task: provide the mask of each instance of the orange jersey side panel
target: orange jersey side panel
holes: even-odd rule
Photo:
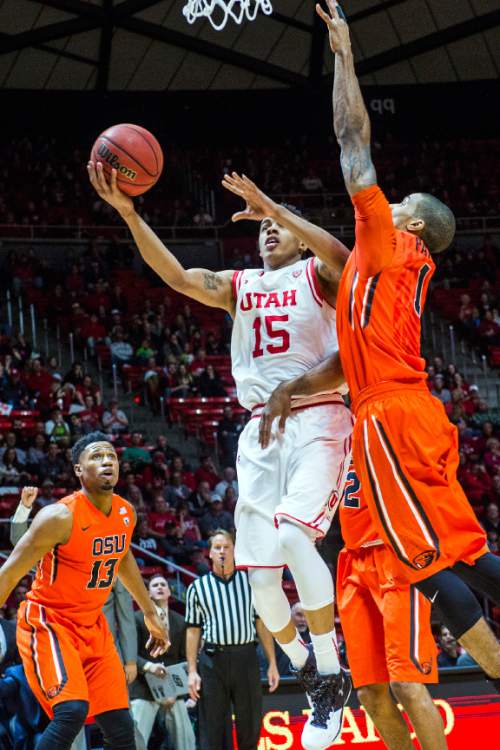
[[[78,491],[58,502],[65,504],[73,515],[73,526],[69,541],[63,545],[59,545],[44,556],[38,565],[35,579],[26,599],[58,612],[76,624],[86,627],[95,624],[116,578],[121,560],[128,551],[134,527],[134,512],[132,506],[118,495],[113,495],[112,511],[107,517],[94,506],[82,491]]]
[[[359,478],[355,472],[353,463],[351,462],[345,485],[343,494],[339,509],[339,518],[343,540],[347,549],[356,550],[364,546],[368,546],[381,539],[371,518],[369,509],[362,492]]]
[[[364,276],[361,255],[377,257],[379,238],[377,219],[387,221],[388,203],[379,187],[375,186],[354,195],[357,223],[355,247],[347,263],[340,283],[337,301],[337,328],[340,352],[344,373],[354,403],[362,389],[385,381],[414,382],[426,379],[425,362],[420,353],[420,320],[426,297],[429,282],[435,270],[435,265],[422,241],[414,235],[393,229],[391,244],[390,262],[373,276]],[[374,212],[360,239],[358,228],[358,215],[366,202],[370,202],[370,210]]]

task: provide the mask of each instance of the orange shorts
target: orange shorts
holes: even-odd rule
[[[28,682],[37,699],[49,717],[53,718],[53,707],[59,703],[70,700],[89,701],[89,714],[94,716],[109,710],[128,708],[129,702],[124,670],[115,646],[114,640],[104,615],[101,613],[95,625],[88,627],[82,627],[63,617],[58,612],[26,599],[19,607],[17,629],[17,642]]]
[[[431,604],[413,585],[395,585],[391,578],[391,566],[392,552],[382,545],[359,549],[356,553],[343,548],[339,556],[337,566],[337,601],[354,687],[397,681],[420,683],[438,682],[437,665],[437,650],[430,626]]]
[[[459,561],[470,564],[487,551],[485,535],[456,477],[459,458],[457,430],[449,421],[441,402],[430,395],[425,386],[415,389],[393,385],[390,391],[376,393],[357,407],[356,420],[353,436],[353,459],[376,530],[384,541],[395,552],[393,576],[402,582],[415,583]]]

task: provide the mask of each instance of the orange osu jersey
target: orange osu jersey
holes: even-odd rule
[[[347,476],[343,494],[339,509],[339,518],[343,540],[347,549],[352,551],[361,548],[383,543],[375,528],[367,505],[364,499],[359,479],[351,462]]]
[[[397,230],[393,225],[392,214],[387,200],[378,185],[358,192],[353,198],[356,218],[356,242],[342,275],[337,298],[337,329],[340,353],[344,373],[354,405],[362,389],[388,381],[406,383],[426,380],[425,362],[420,353],[421,318],[429,283],[436,266],[423,242],[413,234]],[[381,269],[374,273],[378,264]]]
[[[113,495],[111,512],[107,517],[92,504],[83,491],[78,491],[58,501],[67,506],[73,516],[73,526],[69,541],[65,544],[58,545],[44,556],[38,564],[35,579],[27,595],[27,599],[54,610],[78,625],[88,627],[95,624],[116,578],[120,562],[128,551],[135,523],[133,507],[119,495]]]

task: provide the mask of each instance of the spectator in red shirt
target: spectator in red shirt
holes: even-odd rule
[[[493,437],[486,442],[486,451],[484,455],[484,463],[491,476],[500,473],[500,442],[497,438]]]
[[[196,353],[195,357],[192,361],[190,367],[191,371],[195,377],[199,377],[207,366],[206,351],[200,347]]]
[[[221,477],[218,475],[211,456],[207,455],[201,458],[201,465],[195,472],[195,479],[197,483],[204,481],[208,482],[211,491],[213,490],[217,484],[221,481]]]
[[[172,473],[176,471],[180,473],[182,478],[182,483],[186,485],[192,492],[196,487],[196,481],[192,472],[184,465],[184,459],[180,456],[175,456],[172,461]]]
[[[199,544],[202,540],[201,533],[197,521],[189,512],[189,504],[185,501],[180,501],[177,507],[177,525],[181,531],[182,537],[187,545]]]
[[[45,408],[50,404],[53,383],[53,379],[51,375],[42,365],[40,359],[35,359],[30,361],[27,372],[24,378],[27,387],[33,396],[37,396]]]
[[[479,326],[478,333],[479,335],[488,346],[497,345],[500,341],[500,326],[493,320],[493,313],[491,310],[487,310],[483,320]]]
[[[81,328],[80,333],[81,336],[89,350],[91,356],[94,356],[95,344],[102,341],[106,338],[106,329],[95,313],[93,313],[88,320],[85,321]]]
[[[165,499],[162,492],[160,491],[153,496],[153,506],[154,510],[148,514],[148,518],[151,534],[160,538],[165,537],[166,529],[166,524],[176,524],[176,514],[174,510],[170,508]]]
[[[492,482],[491,478],[488,474],[483,463],[479,462],[470,465],[465,471],[461,471],[460,476],[469,501],[474,505],[482,504],[488,499],[492,490]]]
[[[93,396],[89,395],[84,397],[84,410],[80,412],[80,416],[83,423],[88,426],[89,424],[94,431],[100,424],[102,412],[102,408],[96,404]]]

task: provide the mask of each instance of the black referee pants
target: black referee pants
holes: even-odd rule
[[[256,647],[254,643],[240,646],[222,647],[213,654],[207,654],[204,648],[199,655],[199,672],[201,679],[201,696],[198,704],[199,720],[200,750],[220,750],[232,747],[232,740],[227,746],[227,736],[231,713],[235,714],[237,740],[239,750],[256,750],[259,738],[262,718],[262,692]]]

